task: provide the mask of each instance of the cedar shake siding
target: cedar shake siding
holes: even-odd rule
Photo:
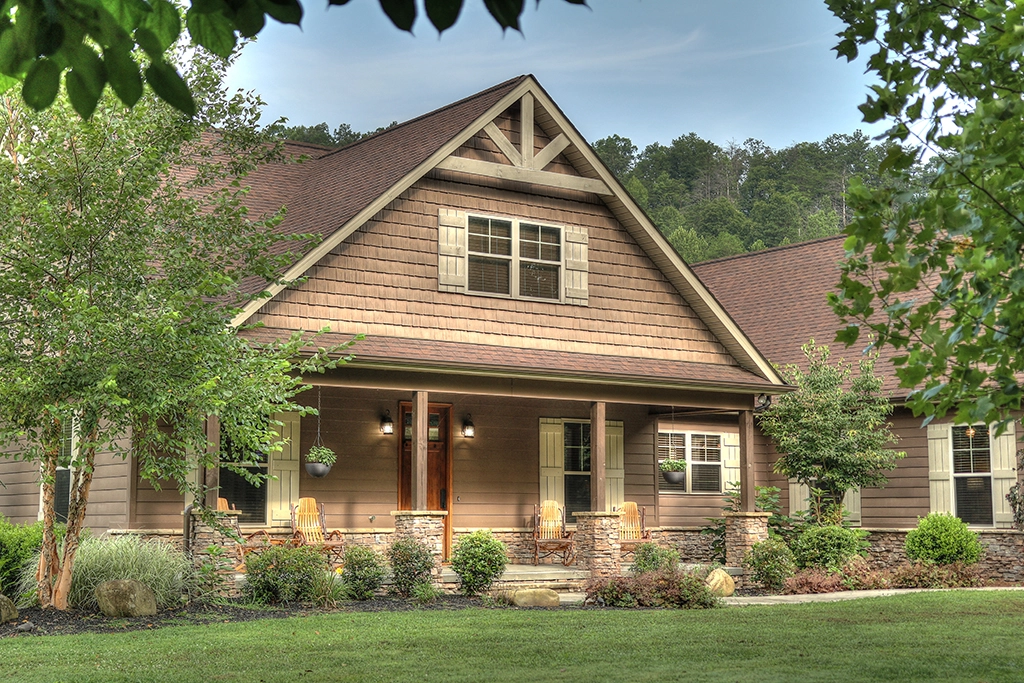
[[[596,354],[641,357],[735,366],[734,360],[601,202],[588,203],[425,177],[333,251],[308,273],[310,280],[286,290],[265,305],[255,318],[269,328],[316,330],[328,325],[340,332]],[[589,233],[589,306],[581,306],[439,291],[437,268],[438,209],[457,209],[472,214],[529,219],[557,225],[585,226]]]

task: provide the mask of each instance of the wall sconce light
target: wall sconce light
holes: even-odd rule
[[[757,396],[755,400],[755,412],[760,413],[767,409],[772,404],[772,398],[769,394],[762,393]]]
[[[974,438],[976,434],[976,430],[973,426],[969,426],[965,431],[965,434],[968,438],[972,439]]]
[[[467,414],[463,422],[462,427],[462,436],[468,438],[473,438],[475,435],[475,427],[471,419],[471,415]]]
[[[380,430],[382,434],[389,435],[394,434],[394,424],[388,409],[380,422]]]

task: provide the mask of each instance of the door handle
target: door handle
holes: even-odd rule
[[[440,491],[440,510],[447,510],[447,491],[443,487]]]

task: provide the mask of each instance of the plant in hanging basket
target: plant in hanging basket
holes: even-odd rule
[[[686,461],[677,459],[666,459],[661,462],[659,467],[665,480],[670,483],[675,484],[683,483],[685,481]]]
[[[330,467],[336,462],[337,456],[333,450],[323,445],[313,445],[306,454],[306,463],[320,463]]]

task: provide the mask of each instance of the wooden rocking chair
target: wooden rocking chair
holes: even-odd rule
[[[317,503],[315,498],[300,498],[297,506],[291,506],[291,523],[293,534],[292,543],[296,546],[312,546],[317,548],[326,555],[332,567],[341,566],[343,559],[344,541],[340,532],[336,530],[328,533],[326,528],[324,508],[322,503]]]
[[[534,538],[534,565],[538,565],[540,559],[554,555],[562,557],[562,564],[568,566],[574,563],[575,557],[574,532],[566,530],[564,509],[556,501],[548,500],[543,502],[540,508],[535,507],[533,534]]]
[[[645,517],[645,508],[638,508],[635,502],[628,501],[623,503],[620,521],[620,535],[621,555],[624,559],[627,554],[635,553],[637,546],[642,543],[651,541],[651,532],[646,528]]]

